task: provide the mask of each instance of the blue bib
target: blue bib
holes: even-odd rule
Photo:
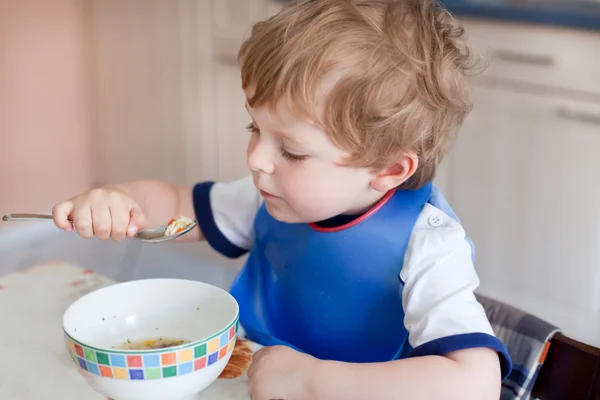
[[[404,316],[401,294],[403,284],[399,277],[408,243],[415,223],[424,206],[432,197],[442,204],[442,210],[453,214],[438,191],[430,183],[417,190],[398,190],[391,192],[368,213],[342,229],[320,229],[308,224],[291,224],[280,222],[271,217],[263,205],[258,211],[254,224],[256,239],[245,266],[234,282],[231,292],[240,305],[240,322],[250,339],[267,346],[274,345],[286,345],[321,359],[355,362],[389,361],[406,353],[408,333],[403,324]]]

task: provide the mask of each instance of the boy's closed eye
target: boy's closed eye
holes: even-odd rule
[[[289,151],[285,149],[283,142],[280,147],[281,155],[286,159],[290,161],[297,162],[302,161],[308,158],[308,156],[306,155],[301,155],[289,152]],[[260,130],[258,128],[254,123],[251,123],[246,126],[246,129],[250,132],[254,134],[260,134]]]
[[[260,133],[260,132],[256,126],[251,122],[246,126],[246,130],[247,130],[252,133]]]

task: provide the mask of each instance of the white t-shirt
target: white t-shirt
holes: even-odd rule
[[[439,209],[428,203],[421,212],[414,226],[405,255],[404,263],[399,275],[403,284],[399,287],[405,314],[404,324],[409,333],[409,342],[415,355],[443,355],[453,351],[475,347],[490,347],[500,353],[504,375],[510,371],[510,358],[503,344],[496,338],[482,306],[475,298],[474,291],[480,283],[472,261],[472,249],[467,241],[465,232],[460,223]],[[253,224],[256,215],[263,201],[251,178],[251,176],[231,183],[217,183],[207,182],[194,187],[194,201],[197,217],[206,239],[218,251],[229,257],[235,257],[243,254],[252,248],[255,237]]]

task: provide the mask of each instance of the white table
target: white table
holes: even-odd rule
[[[62,332],[62,316],[67,307],[75,300],[85,294],[102,287],[115,283],[115,281],[80,267],[59,262],[37,266],[0,278],[0,380],[0,400],[40,400],[44,399],[79,400],[105,400],[107,399],[90,388],[79,373],[67,352]],[[250,400],[247,391],[247,376],[232,380],[219,379],[198,396],[198,400]]]

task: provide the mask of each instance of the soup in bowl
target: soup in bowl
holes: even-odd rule
[[[184,399],[193,398],[215,380],[225,368],[235,345],[238,323],[238,303],[229,293],[217,287],[201,282],[178,279],[145,279],[112,285],[87,294],[73,303],[65,312],[63,318],[63,329],[68,351],[76,366],[92,388],[114,400],[141,400]]]

